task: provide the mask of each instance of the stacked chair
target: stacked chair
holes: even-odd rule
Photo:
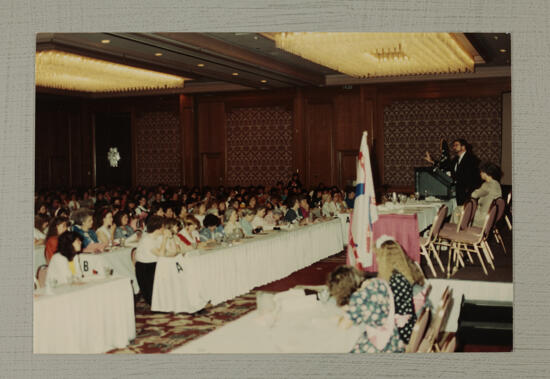
[[[441,329],[447,318],[450,308],[452,300],[450,287],[446,287],[438,306],[435,311],[431,320],[428,325],[428,320],[430,317],[430,310],[426,307],[417,320],[413,329],[409,343],[406,348],[406,352],[418,352],[422,353],[435,352],[453,352],[456,348],[456,337],[450,335],[443,341],[439,341],[439,336]]]

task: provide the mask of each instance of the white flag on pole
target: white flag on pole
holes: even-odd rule
[[[374,240],[373,242],[373,224],[377,221],[378,217],[369,151],[367,143],[367,132],[365,131],[362,136],[357,166],[356,194],[353,212],[350,220],[350,224],[348,236],[348,261],[351,265],[363,269],[373,265]]]

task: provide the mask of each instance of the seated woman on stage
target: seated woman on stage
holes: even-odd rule
[[[58,237],[58,248],[56,253],[52,257],[48,266],[46,281],[49,285],[53,285],[70,283],[73,277],[78,278],[82,278],[82,273],[78,256],[80,254],[82,245],[82,238],[78,233],[66,231]]]
[[[49,224],[48,231],[46,238],[45,254],[46,262],[49,263],[51,259],[54,254],[58,249],[58,237],[66,231],[68,230],[69,223],[69,219],[63,216],[57,216],[52,219]]]
[[[478,200],[478,206],[474,217],[473,224],[475,226],[482,227],[485,221],[485,217],[487,214],[491,204],[494,200],[502,196],[502,190],[499,182],[502,174],[501,169],[496,165],[487,161],[480,166],[480,175],[483,182],[480,188],[477,189],[472,192],[471,197]]]
[[[49,223],[49,218],[44,215],[36,215],[34,225],[34,246],[40,246],[45,244],[47,230]]]
[[[151,304],[156,265],[158,258],[166,256],[166,246],[168,239],[171,235],[171,231],[164,228],[165,220],[163,217],[152,215],[147,220],[146,227],[147,231],[141,239],[136,250],[136,263],[135,268],[137,281],[145,301],[149,304]]]
[[[95,232],[92,228],[93,224],[93,211],[89,209],[85,208],[81,208],[73,213],[74,224],[72,228],[73,231],[78,233],[82,238],[82,247],[85,252],[98,252],[103,251],[106,246],[104,243],[100,243],[98,238]]]
[[[255,217],[256,211],[252,209],[248,208],[247,208],[242,211],[242,216],[239,223],[245,234],[245,236],[249,236],[249,237],[253,235],[253,229],[254,229],[251,223],[254,217]]]
[[[394,302],[393,295],[389,283],[385,280],[377,278],[366,279],[365,275],[354,267],[346,266],[339,266],[329,274],[327,282],[330,294],[335,298],[339,306],[343,306],[346,312],[344,319],[340,319],[340,325],[348,328],[352,324],[359,324],[364,326],[365,330],[359,338],[351,351],[352,353],[391,352],[404,352],[406,346],[400,338],[396,322]]]
[[[244,236],[244,232],[238,222],[238,214],[236,209],[232,208],[228,208],[225,213],[224,218],[225,222],[224,227],[224,232],[225,236],[231,239],[236,239],[240,238]]]
[[[120,211],[115,215],[114,220],[116,227],[114,234],[114,239],[127,239],[135,233],[134,229],[129,225],[129,214],[125,211]]]
[[[107,245],[113,242],[114,234],[116,227],[113,222],[113,215],[112,211],[110,207],[102,207],[95,212],[94,219],[94,224],[96,227],[96,232],[99,242]]]
[[[198,243],[200,243],[200,236],[198,232],[200,225],[199,221],[192,215],[188,215],[184,220],[183,225],[185,226],[178,232],[178,236],[185,245],[189,247],[196,248]]]
[[[201,242],[215,241],[217,237],[218,238],[223,238],[223,227],[221,224],[220,218],[213,214],[207,214],[203,222],[204,228],[201,229],[199,233]]]

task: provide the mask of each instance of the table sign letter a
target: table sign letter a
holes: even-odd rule
[[[174,263],[176,264],[176,266],[178,273],[182,272],[183,270],[183,269],[179,263],[179,262]]]

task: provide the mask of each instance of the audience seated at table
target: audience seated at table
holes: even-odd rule
[[[148,213],[149,211],[149,209],[147,207],[147,199],[145,196],[141,195],[138,200],[138,206],[137,206],[135,211],[137,215],[140,215],[142,213]]]
[[[113,213],[110,207],[102,207],[95,212],[94,219],[94,224],[96,228],[96,234],[99,242],[108,245],[113,243],[115,228],[116,230],[116,226],[113,222]]]
[[[193,212],[193,216],[199,221],[199,224],[203,224],[202,223],[206,215],[206,204],[205,202],[201,202],[195,208]]]
[[[38,246],[45,244],[46,236],[47,230],[48,232],[49,219],[46,215],[42,214],[35,215],[34,228],[34,245]]]
[[[189,250],[187,247],[179,237],[178,234],[182,228],[181,223],[175,218],[165,218],[165,228],[170,230],[171,234],[167,241],[166,246],[166,256],[174,256],[185,252]]]
[[[116,240],[127,239],[133,235],[135,231],[129,224],[130,220],[127,211],[120,211],[115,215],[114,220],[116,227],[114,234],[114,239]]]
[[[335,216],[338,212],[338,211],[332,197],[332,193],[324,193],[322,197],[322,205],[321,210],[322,216],[327,217],[331,217]]]
[[[82,273],[78,256],[80,254],[82,246],[82,238],[78,233],[67,231],[58,236],[58,248],[56,253],[52,257],[49,263],[46,280],[48,284],[53,286],[70,283],[75,278],[82,278]]]
[[[253,229],[254,229],[251,223],[255,216],[256,212],[254,209],[247,208],[242,211],[242,217],[241,217],[239,222],[241,227],[245,234],[245,236],[252,236],[253,234]]]
[[[477,189],[472,192],[471,197],[477,199],[478,205],[474,218],[473,223],[474,226],[482,227],[491,204],[494,200],[502,196],[502,190],[499,182],[501,178],[502,174],[500,167],[490,162],[487,162],[480,165],[480,176],[483,181],[482,185]]]
[[[207,214],[203,222],[204,227],[199,232],[201,242],[215,241],[217,239],[223,238],[223,227],[220,220],[216,215],[212,214]]]
[[[342,197],[342,194],[339,192],[335,192],[333,195],[333,202],[336,209],[336,213],[342,213],[347,211],[347,206],[345,202]]]
[[[278,226],[281,221],[282,217],[284,216],[282,211],[279,209],[270,209],[266,211],[266,216],[264,217],[264,221],[266,225],[266,229],[265,227],[264,230],[269,230],[274,228],[272,227]]]
[[[68,230],[69,223],[69,219],[64,216],[56,216],[49,222],[47,237],[46,235],[45,251],[44,251],[46,262],[49,263],[51,259],[54,254],[58,249],[58,237],[63,233]]]
[[[264,218],[266,214],[266,207],[264,206],[258,206],[256,209],[256,215],[255,213],[253,220],[252,218],[251,224],[253,229],[262,228],[260,229],[266,230],[267,226],[266,220]]]
[[[238,239],[244,237],[244,232],[241,227],[238,221],[239,217],[236,209],[232,208],[228,208],[225,213],[224,218],[225,223],[224,226],[224,234],[227,238],[232,239]]]
[[[198,243],[200,243],[200,236],[198,231],[200,228],[200,224],[198,220],[192,215],[187,215],[183,222],[183,227],[178,233],[179,238],[184,244],[188,249],[192,249],[196,248]]]
[[[293,195],[293,196],[288,199],[288,202],[289,208],[285,214],[283,221],[286,222],[291,223],[298,222],[302,219],[301,218],[298,212],[299,208],[300,208],[300,204],[297,197]]]
[[[96,252],[103,251],[106,245],[105,243],[100,243],[98,238],[95,232],[92,228],[94,222],[93,217],[94,212],[92,210],[85,208],[81,208],[74,212],[72,216],[75,224],[71,227],[73,231],[78,233],[82,238],[82,247],[85,252]]]

